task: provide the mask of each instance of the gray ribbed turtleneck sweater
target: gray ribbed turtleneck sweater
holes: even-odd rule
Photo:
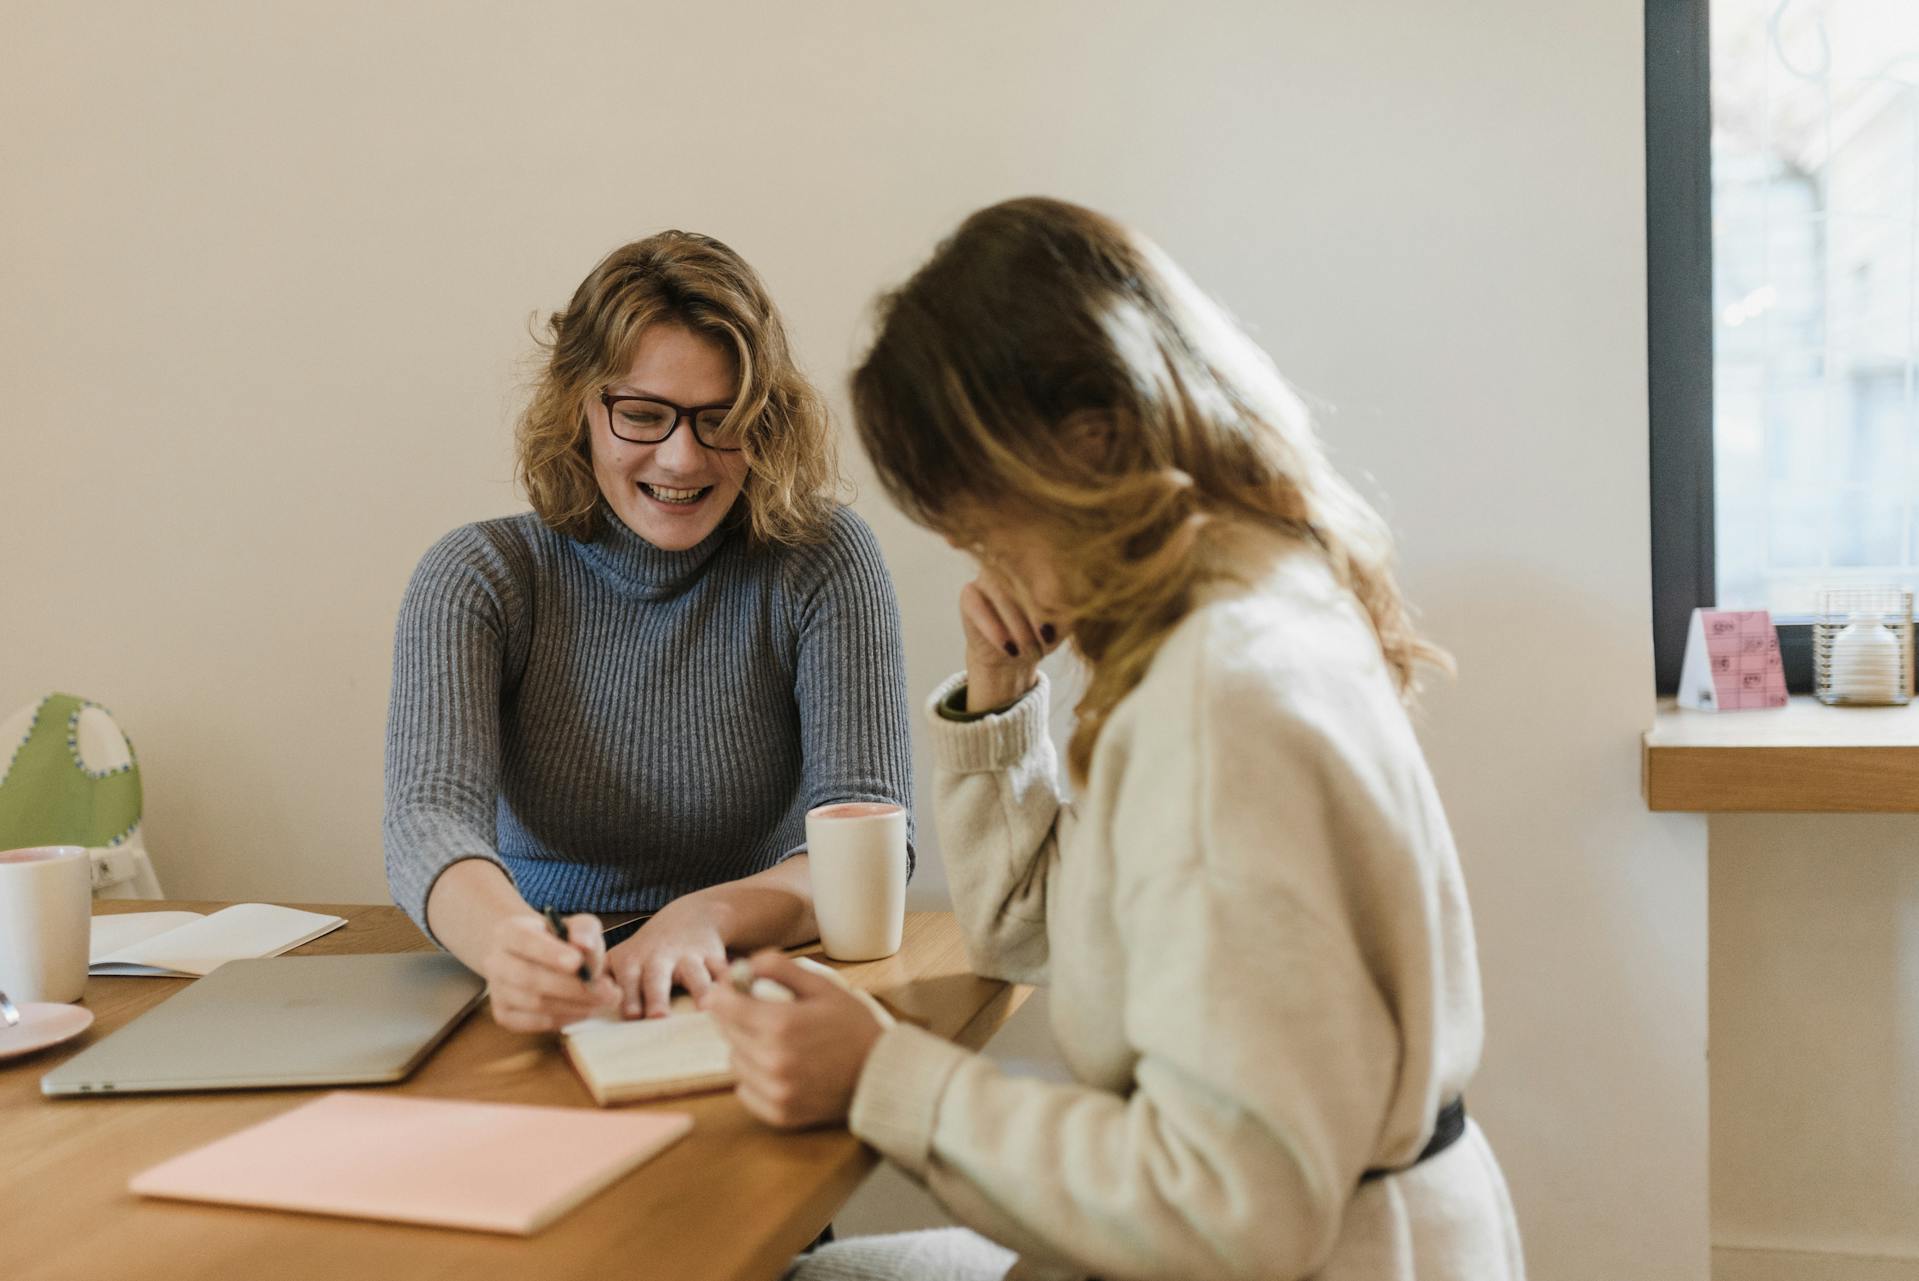
[[[823,543],[757,550],[731,520],[690,551],[666,552],[641,539],[602,506],[599,537],[584,545],[551,530],[534,513],[463,526],[429,549],[407,587],[398,622],[386,754],[385,858],[393,899],[424,928],[426,899],[439,873],[456,861],[475,856],[501,864],[529,904],[566,910],[651,911],[681,894],[762,871],[803,847],[805,810],[839,800],[895,802],[911,809],[911,758],[898,607],[872,531],[850,511],[836,510]]]

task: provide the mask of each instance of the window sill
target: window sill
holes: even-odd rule
[[[1642,788],[1649,810],[1665,812],[1919,812],[1919,703],[1892,708],[1835,708],[1801,694],[1779,710],[1709,713],[1678,709],[1670,698],[1660,700],[1653,726],[1642,739]]]

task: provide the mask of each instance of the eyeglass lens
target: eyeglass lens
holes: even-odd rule
[[[677,407],[663,402],[641,399],[618,399],[608,406],[611,429],[616,436],[635,443],[657,443],[669,436],[684,413]],[[714,449],[737,449],[742,445],[744,432],[738,424],[728,424],[730,410],[716,407],[702,409],[691,416],[695,433],[702,444]]]

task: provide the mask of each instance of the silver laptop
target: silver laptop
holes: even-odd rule
[[[44,1075],[41,1089],[46,1096],[290,1087],[394,1082],[411,1073],[479,1001],[485,984],[453,957],[437,952],[255,958],[227,963]]]

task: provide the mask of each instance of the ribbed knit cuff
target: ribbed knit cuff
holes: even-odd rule
[[[976,719],[958,723],[942,715],[941,706],[965,681],[964,672],[955,674],[935,688],[925,707],[938,767],[962,773],[996,771],[1017,763],[1048,735],[1049,680],[1043,672],[1037,674],[1037,684],[1011,706]]]
[[[415,922],[428,939],[443,951],[450,951],[428,925],[427,905],[440,877],[456,864],[473,859],[489,863],[498,868],[509,884],[518,892],[519,886],[510,869],[496,856],[490,853],[457,854],[436,869],[416,898],[397,903],[411,915]]]
[[[852,1132],[918,1179],[924,1180],[940,1099],[949,1078],[972,1052],[912,1025],[899,1023],[882,1033],[869,1054],[854,1092],[848,1123]]]

